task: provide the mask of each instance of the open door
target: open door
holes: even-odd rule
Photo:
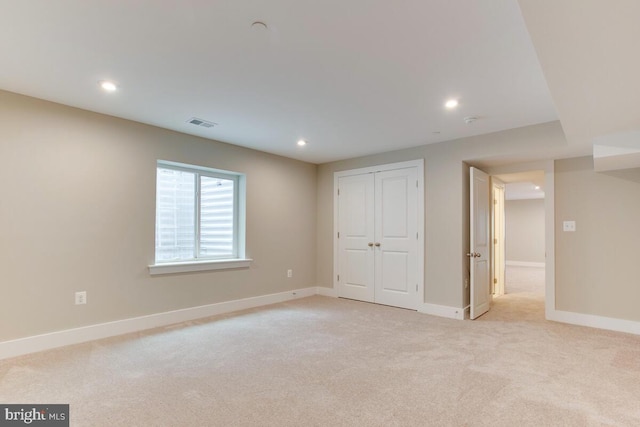
[[[470,260],[470,318],[475,319],[488,311],[491,304],[490,287],[490,189],[489,176],[481,170],[471,167],[470,172],[470,251],[467,255]]]
[[[491,292],[495,298],[504,294],[505,292],[505,197],[505,183],[492,175],[491,180],[493,205],[491,211],[492,222],[491,237],[491,273]]]

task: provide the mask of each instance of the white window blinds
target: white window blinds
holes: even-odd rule
[[[164,164],[159,162],[157,167],[156,208],[156,263],[190,261],[209,259],[229,259],[238,258],[238,176],[201,168],[190,169],[187,165]]]
[[[234,180],[228,179],[200,176],[200,223],[199,256],[204,257],[228,258],[234,256],[234,219],[235,215],[234,202]]]

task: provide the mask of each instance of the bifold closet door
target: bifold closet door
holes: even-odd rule
[[[417,168],[407,168],[357,175],[339,177],[338,216],[338,295],[342,297],[412,309],[417,309],[418,268],[417,251]]]

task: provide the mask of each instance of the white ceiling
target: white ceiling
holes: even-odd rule
[[[554,100],[565,135],[570,146],[591,148],[598,144],[617,154],[605,159],[602,169],[616,169],[640,166],[640,115],[638,111],[638,97],[640,93],[640,56],[637,52],[640,39],[640,0],[518,0]],[[633,148],[629,154],[621,155],[621,151],[628,151]]]
[[[635,105],[640,91],[640,55],[636,54],[640,31],[640,0],[405,0],[398,2],[375,0],[269,0],[176,0],[168,1],[146,0],[0,0],[0,88],[68,105],[316,163],[440,142],[560,119],[568,144],[563,150],[545,155],[581,155],[590,153],[594,141],[611,141],[617,134],[640,135],[640,116]],[[112,79],[120,89],[109,95],[98,89],[98,80]],[[219,124],[209,130],[186,123],[193,116]],[[443,108],[446,98],[459,98],[461,106],[453,111]],[[260,20],[269,26],[267,31],[252,30],[251,23]],[[294,143],[302,137],[311,143],[302,149]],[[474,124],[464,124],[465,116],[479,116]],[[640,149],[640,140],[630,142]]]
[[[532,182],[516,182],[516,183],[505,184],[505,200],[509,201],[512,200],[521,200],[540,199],[544,199],[545,195],[544,190],[541,189]]]
[[[640,92],[640,56],[637,51],[640,40],[640,0],[520,0],[520,4],[556,105],[561,123],[570,144],[591,144],[596,137],[640,129],[640,115],[638,111],[638,96]]]
[[[543,170],[530,170],[532,171],[493,175],[505,184],[505,200],[543,199],[545,196],[545,174]]]
[[[204,1],[109,0],[0,0],[0,88],[89,110],[316,163],[450,140],[559,119],[517,1],[513,0],[385,0],[269,0]],[[555,57],[547,52],[562,54],[565,40],[555,46],[554,29],[546,36],[538,30],[546,27],[547,11],[533,2],[522,1],[544,52],[541,56],[558,93],[562,124],[574,135],[581,121],[572,116],[567,100],[579,93],[577,84],[564,89],[564,70],[573,71],[573,63],[555,68]],[[99,90],[97,81],[111,78],[120,88],[110,95]],[[186,123],[193,116],[220,124],[209,130]],[[442,106],[449,97],[460,99],[460,107],[451,112]],[[259,19],[268,25],[268,31],[255,31],[250,25]],[[468,125],[462,119],[473,114],[480,120]],[[311,143],[302,149],[295,144],[300,137]],[[588,46],[581,46],[580,59],[588,52]],[[575,31],[590,31],[576,23]],[[553,2],[541,1],[551,8]]]

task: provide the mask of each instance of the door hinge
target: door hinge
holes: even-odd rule
[[[419,238],[419,234],[417,231],[416,236],[417,241]]]
[[[340,190],[338,187],[337,193],[338,197],[340,194]]]
[[[494,204],[497,204],[498,202],[498,200],[496,199],[494,199]]]
[[[340,238],[340,232],[337,232],[337,237]]]
[[[416,293],[418,290],[418,284],[416,284]]]
[[[338,283],[340,281],[340,277],[338,273],[337,278]]]
[[[498,244],[498,239],[496,238],[494,238],[494,244]]]
[[[498,283],[498,279],[496,278],[494,278],[494,284],[497,284]]]
[[[416,188],[420,187],[419,186],[418,184],[419,184],[418,180],[416,180]]]

